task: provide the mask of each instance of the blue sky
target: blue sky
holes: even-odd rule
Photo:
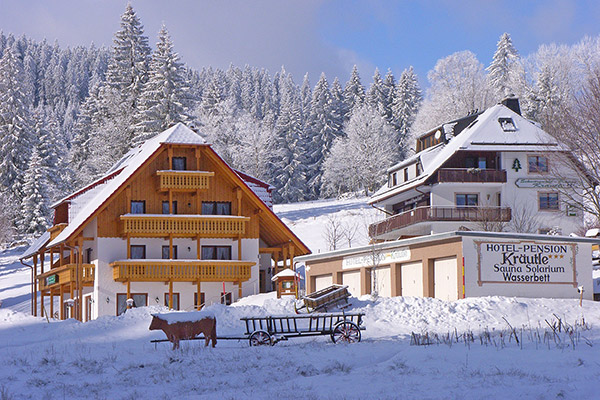
[[[471,50],[485,66],[489,64],[499,37],[503,32],[509,32],[518,51],[523,55],[533,53],[541,43],[574,44],[586,35],[595,36],[600,34],[600,2],[589,0],[505,1],[488,0],[359,1],[341,0],[332,1],[312,0],[216,0],[212,1],[188,0],[169,1],[149,0],[132,0],[132,4],[142,21],[152,44],[156,42],[156,34],[164,21],[172,36],[177,50],[184,62],[196,68],[207,66],[226,68],[231,63],[241,66],[245,64],[266,68],[273,73],[283,65],[292,73],[297,83],[307,71],[314,85],[321,71],[326,73],[331,82],[336,75],[345,83],[353,64],[357,64],[364,84],[368,83],[376,66],[384,73],[390,67],[397,77],[405,67],[413,64],[422,82],[426,85],[426,75],[438,59],[460,50]],[[0,28],[4,33],[23,34],[38,39],[58,40],[61,45],[87,45],[92,42],[109,47],[127,1],[101,0],[60,1],[56,0],[0,0]]]

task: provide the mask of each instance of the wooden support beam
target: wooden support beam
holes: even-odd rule
[[[197,288],[197,300],[196,309],[199,310],[202,308],[201,299],[201,282],[199,279],[196,284]]]
[[[128,279],[126,282],[126,292],[127,296],[126,301],[126,303],[128,299],[131,298],[131,287],[130,282]],[[128,310],[130,308],[128,304],[127,307]]]
[[[50,318],[53,318],[54,316],[54,298],[52,290],[50,290]]]
[[[238,252],[238,260],[242,261],[242,245],[241,238],[242,240],[241,234],[237,236]]]
[[[64,310],[64,284],[60,284],[59,287],[59,294],[60,300],[59,298],[60,310],[60,319],[63,320],[65,319]]]
[[[33,289],[32,298],[32,308],[33,312],[32,314],[33,316],[37,316],[37,254],[34,258],[33,279],[33,286],[32,291]],[[44,253],[42,252],[40,258],[41,256],[41,260],[42,268],[43,270],[43,261]]]
[[[40,316],[43,317],[44,317],[44,295],[43,291],[40,291]]]
[[[171,234],[169,234],[169,257],[170,259],[174,259],[173,254],[173,235]]]
[[[173,309],[173,280],[170,280],[169,283],[169,309]]]
[[[64,249],[64,244],[61,244],[59,248],[59,253],[60,251],[59,258],[59,266],[63,267]]]
[[[242,297],[242,282],[240,282],[242,281],[238,282],[238,299]]]
[[[240,187],[238,187],[234,190],[236,190],[237,206],[237,214],[238,216],[242,216],[242,191]]]
[[[130,240],[130,236],[128,233],[126,237],[127,255],[127,259],[131,259],[131,249]]]
[[[78,239],[78,245],[77,258],[76,269],[77,273],[76,273],[78,293],[78,320],[83,322],[83,306],[84,308],[83,299],[83,242],[83,238],[81,235]]]
[[[282,248],[278,247],[261,247],[263,248],[259,248],[259,253],[280,253],[282,250]]]

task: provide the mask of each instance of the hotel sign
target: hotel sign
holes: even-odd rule
[[[573,187],[577,185],[577,181],[570,179],[544,178],[519,178],[515,181],[515,185],[520,188],[564,188]]]
[[[478,282],[479,286],[485,283],[507,283],[511,284],[518,283],[541,284],[570,284],[576,287],[576,258],[577,248],[576,244],[559,243],[519,242],[499,242],[475,241],[477,253]]]
[[[408,247],[399,248],[390,250],[379,250],[375,249],[372,253],[363,254],[358,256],[347,257],[342,260],[342,269],[346,269],[377,266],[406,261],[410,260],[411,256],[410,250]]]

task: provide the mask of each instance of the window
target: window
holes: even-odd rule
[[[198,309],[202,308],[205,304],[205,293],[203,292],[201,292],[200,297],[200,303],[198,303],[198,294],[196,291],[194,294],[194,306]]]
[[[460,207],[469,206],[477,206],[478,204],[478,194],[456,194],[456,205]]]
[[[171,258],[169,252],[169,246],[162,246],[162,259],[171,259]],[[173,246],[173,257],[172,259],[177,259],[177,246]]]
[[[293,286],[293,281],[283,281],[282,284],[282,289],[287,290],[291,290]]]
[[[221,304],[228,305],[230,305],[232,302],[232,296],[231,292],[226,292],[228,293],[221,293]]]
[[[486,157],[467,157],[465,160],[465,167],[468,168],[473,168],[486,169],[487,167],[487,161]]]
[[[408,167],[406,168],[404,168],[404,182],[408,181],[409,180],[409,176]]]
[[[147,306],[147,293],[134,293],[130,294],[130,295],[133,300],[133,307],[142,307]],[[117,315],[123,314],[127,309],[127,293],[118,293],[117,296]]]
[[[548,161],[547,157],[541,156],[528,156],[528,167],[529,173],[548,173]]]
[[[165,293],[164,296],[164,305],[174,310],[179,310],[180,308],[179,303],[180,305],[179,298],[180,297],[179,293],[173,293],[173,305],[174,306],[170,307],[169,302],[169,293]]]
[[[144,201],[135,200],[131,201],[131,214],[144,214],[145,212],[145,201]]]
[[[145,259],[146,257],[146,246],[144,245],[130,245],[130,258],[133,259]]]
[[[92,248],[87,248],[86,247],[84,255],[85,253],[84,261],[85,263],[90,264],[92,263]]]
[[[172,169],[175,170],[181,171],[186,170],[186,158],[184,157],[173,157],[172,162]]]
[[[202,215],[231,215],[231,202],[202,202]]]
[[[498,118],[498,121],[503,131],[508,132],[513,132],[517,130],[514,122],[512,118]]]
[[[165,214],[177,214],[177,201],[173,201],[172,204],[172,209],[170,213],[169,210],[169,205],[168,201],[162,201],[162,213]]]
[[[392,173],[390,176],[390,186],[392,186],[392,187],[397,185],[397,175],[396,173]]]
[[[231,260],[231,246],[201,246],[202,258],[204,260]]]
[[[539,210],[559,210],[558,193],[554,192],[555,193],[539,193]]]

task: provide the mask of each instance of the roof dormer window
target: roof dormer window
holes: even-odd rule
[[[506,118],[502,118],[502,117],[497,119],[503,131],[508,132],[513,132],[517,130],[516,126],[512,118],[508,117]]]

